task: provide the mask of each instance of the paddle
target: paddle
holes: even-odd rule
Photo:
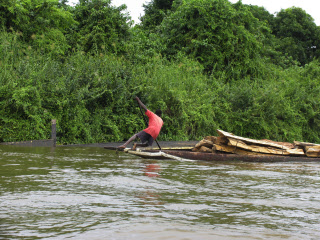
[[[138,104],[140,109],[140,111],[143,116],[145,122],[148,127],[148,122],[144,113],[143,112],[141,107],[140,104]],[[161,152],[161,150],[162,150],[156,138],[155,140]]]

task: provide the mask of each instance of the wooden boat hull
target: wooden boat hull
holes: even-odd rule
[[[249,162],[307,162],[320,162],[320,158],[300,157],[292,156],[270,155],[239,155],[235,154],[215,153],[208,153],[196,152],[181,150],[167,150],[157,151],[153,150],[139,151],[133,151],[129,150],[127,153],[144,158],[153,159],[166,159],[189,160],[213,161],[218,162],[236,161]]]
[[[207,153],[187,151],[179,151],[169,150],[164,152],[168,153],[168,154],[183,158],[195,160],[214,161],[232,161],[255,162],[320,162],[320,158],[300,157],[291,156],[271,155],[239,155],[235,154],[213,153]]]

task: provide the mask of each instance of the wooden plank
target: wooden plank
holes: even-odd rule
[[[199,150],[199,152],[201,152],[212,153],[212,149],[213,145],[209,148],[205,146],[201,146]]]
[[[203,146],[208,148],[212,148],[212,147],[214,143],[211,141],[206,139],[202,139],[200,142],[195,145],[195,148],[201,149],[199,148]]]
[[[299,147],[303,147],[303,148],[307,146],[320,146],[320,144],[313,143],[305,142],[294,141],[294,145]]]
[[[203,139],[213,142],[211,143],[216,143],[218,137],[214,136],[207,136]]]
[[[292,149],[296,148],[294,144],[289,142],[278,142],[267,139],[261,139],[261,141],[270,142],[268,143],[273,143],[288,147],[288,148]]]
[[[163,147],[160,149],[165,150],[191,150],[194,148],[192,147],[181,147],[178,146],[174,147]],[[104,149],[110,150],[123,151],[125,150],[123,149],[119,149],[118,147],[112,146],[104,146]],[[147,148],[143,148],[141,149],[148,150],[159,150],[159,148],[145,147]],[[132,148],[128,148],[126,149],[130,149]]]
[[[304,151],[301,149],[279,149],[271,147],[267,147],[255,145],[248,145],[242,141],[240,140],[236,140],[232,138],[227,138],[229,139],[229,141],[228,145],[246,150],[259,153],[266,154],[285,155],[304,155]]]
[[[305,148],[307,152],[309,149],[313,149],[313,151],[320,151],[320,145],[316,145],[312,146],[306,146]]]
[[[201,147],[203,146],[207,148],[213,149],[212,148],[214,144],[223,145],[227,145],[228,141],[229,140],[225,137],[218,136],[220,137],[212,136],[206,136],[206,137],[196,144],[192,151],[197,152],[208,152],[208,150],[204,148],[202,150]]]
[[[220,137],[217,137],[215,144],[222,145],[227,145],[228,143],[228,138],[223,136],[218,136]]]
[[[258,140],[247,138],[237,136],[231,133],[226,132],[222,130],[217,129],[218,134],[223,137],[223,136],[228,138],[228,139],[232,138],[233,139],[240,140],[247,143],[252,144],[265,146],[277,148],[282,149],[290,149],[289,147],[275,143],[271,142],[264,141],[262,140]]]
[[[213,148],[214,151],[224,152],[229,153],[241,155],[263,155],[260,153],[254,152],[243,150],[239,148],[232,146],[225,145],[221,145],[215,144]]]
[[[312,146],[305,146],[306,154],[309,157],[320,157],[320,145],[316,145]]]

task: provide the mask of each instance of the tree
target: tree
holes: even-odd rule
[[[74,11],[75,19],[79,24],[75,29],[75,34],[73,40],[73,45],[80,45],[84,51],[88,52],[92,51],[99,52],[103,51],[115,53],[124,51],[124,43],[130,37],[129,31],[131,20],[127,12],[123,13],[126,9],[125,4],[118,7],[111,6],[111,0],[80,0],[79,4],[76,5]]]
[[[293,64],[295,64],[292,58],[284,56],[282,53],[276,50],[276,46],[278,46],[279,39],[273,34],[271,29],[274,24],[274,15],[269,13],[265,8],[253,5],[245,5],[255,18],[256,18],[261,22],[260,26],[260,30],[263,34],[259,40],[262,45],[262,55],[267,58],[273,63],[277,65],[281,65],[283,67],[287,67]],[[237,3],[233,5],[236,9],[240,5]],[[240,4],[241,8],[244,6]]]
[[[239,79],[248,74],[256,74],[259,55],[261,49],[261,45],[257,39],[263,37],[263,33],[261,33],[261,23],[255,18],[252,15],[244,5],[240,1],[237,5],[237,10],[232,4],[225,0],[189,0],[184,2],[177,9],[164,19],[161,25],[161,38],[166,44],[166,48],[164,54],[168,56],[174,56],[180,53],[190,56],[202,63],[206,71],[214,74],[220,71],[227,73],[227,77]]]
[[[32,0],[34,1],[26,0],[6,0],[0,3],[1,14],[0,21],[7,31],[17,32],[21,36],[22,40],[30,44],[39,49],[56,54],[64,54],[67,50],[69,46],[68,45],[65,37],[66,29],[76,22],[73,19],[72,14],[64,9],[59,7],[59,0]]]
[[[254,17],[258,19],[263,22],[267,23],[268,25],[272,25],[272,24],[274,20],[274,16],[263,7],[261,7],[254,5],[247,5],[248,8]]]
[[[320,33],[319,29],[314,22],[314,19],[302,9],[297,7],[294,7],[283,10],[283,8],[277,15],[274,20],[274,23],[272,28],[274,33],[276,37],[280,40],[277,49],[281,52],[290,56],[295,60],[299,61],[299,63],[303,65],[311,61],[312,61],[313,57],[319,57],[319,53],[320,43]]]
[[[149,30],[153,29],[157,26],[160,25],[167,13],[172,7],[174,0],[153,0],[147,4],[143,4],[145,15],[141,17],[141,25],[142,25],[144,29],[149,29]]]

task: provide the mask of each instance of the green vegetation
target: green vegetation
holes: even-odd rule
[[[74,7],[66,5],[66,1],[50,0],[5,0],[0,3],[0,141],[18,141],[49,138],[51,119],[57,119],[58,143],[62,144],[119,141],[125,140],[144,126],[143,118],[133,97],[137,95],[152,111],[161,107],[165,124],[159,138],[163,140],[179,140],[198,139],[207,135],[216,135],[215,129],[222,129],[244,137],[265,138],[280,141],[301,141],[320,142],[320,60],[320,29],[303,9],[295,8],[286,9],[273,16],[263,8],[245,5],[240,2],[233,4],[226,0],[154,0],[145,6],[146,12],[140,24],[133,26],[125,6],[113,7],[111,0],[82,0]]]

